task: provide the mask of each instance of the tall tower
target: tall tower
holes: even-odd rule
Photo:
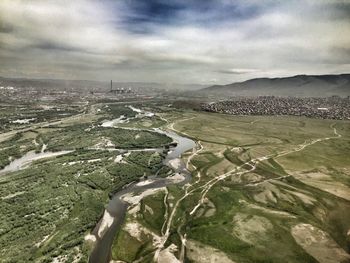
[[[111,81],[111,85],[110,83],[111,87],[110,85],[110,91],[112,92],[113,91],[113,87],[112,80]]]

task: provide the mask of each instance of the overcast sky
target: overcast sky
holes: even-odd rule
[[[256,77],[288,76],[298,74],[317,74],[350,72],[350,0],[340,0],[166,0],[58,0],[0,0],[0,75],[10,77],[49,78],[104,80],[176,83],[196,83],[200,84],[229,83]]]

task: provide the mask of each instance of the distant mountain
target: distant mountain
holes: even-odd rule
[[[258,78],[226,85],[217,85],[208,87],[198,91],[204,95],[211,95],[220,97],[235,96],[263,96],[267,95],[282,96],[309,97],[323,97],[335,95],[343,97],[350,95],[350,74],[341,74],[337,75],[298,75],[290,77],[280,78]]]

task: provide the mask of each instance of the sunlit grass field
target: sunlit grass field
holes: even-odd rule
[[[192,159],[188,168],[192,171],[194,182],[200,175],[199,188],[181,202],[172,225],[171,234],[165,246],[176,245],[175,256],[180,257],[181,237],[186,235],[187,244],[185,255],[186,262],[210,262],[215,259],[222,262],[322,262],[323,258],[334,255],[335,263],[347,259],[349,243],[348,231],[350,227],[349,217],[350,205],[350,164],[349,160],[350,146],[350,123],[346,121],[322,120],[293,117],[238,116],[190,111],[173,111],[161,115],[168,120],[168,127],[201,143],[203,149]],[[160,219],[166,210],[162,196],[158,195],[149,197],[142,201],[142,208],[137,215],[130,216],[126,224],[138,221],[142,238],[130,235],[126,238],[127,230],[115,238],[114,257],[129,262],[141,257],[146,261],[152,261],[152,251],[149,247],[153,242],[148,230],[159,236]],[[250,160],[264,156],[270,156],[257,164],[254,171],[238,175],[233,173],[224,180],[218,181],[207,193],[199,208],[192,214],[193,209],[199,202],[203,193],[203,186],[210,180],[228,172]],[[168,213],[186,189],[170,186],[167,201]],[[135,242],[147,244],[129,251],[127,255],[118,253],[119,249]],[[317,139],[321,140],[311,144],[301,150],[278,156],[280,152],[288,151]],[[298,227],[305,227],[304,233],[297,232]],[[191,154],[187,153],[182,157],[186,161]],[[148,211],[147,206],[152,208],[153,214]],[[157,230],[154,222],[159,222]],[[195,189],[196,185],[188,188]]]

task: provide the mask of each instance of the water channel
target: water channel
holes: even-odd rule
[[[89,263],[109,263],[111,256],[111,249],[114,238],[121,226],[124,220],[127,209],[129,205],[122,197],[128,194],[140,194],[145,191],[151,189],[155,189],[165,187],[176,182],[170,178],[153,178],[145,184],[135,183],[130,185],[118,192],[111,198],[105,211],[104,215],[96,226],[92,233],[94,235],[95,245],[89,259]],[[171,131],[166,131],[158,129],[154,129],[154,131],[171,137],[178,144],[174,147],[171,147],[164,161],[164,165],[170,165],[170,161],[177,159],[181,163],[175,169],[175,173],[179,173],[185,177],[180,183],[187,183],[191,178],[190,173],[187,171],[186,166],[179,158],[183,153],[196,147],[196,143],[190,139],[179,135]],[[107,229],[106,229],[101,236],[101,227],[105,227],[106,220],[109,220],[110,223]]]

